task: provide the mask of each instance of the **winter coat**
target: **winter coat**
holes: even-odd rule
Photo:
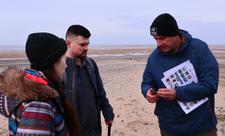
[[[84,66],[87,70],[93,84],[95,88],[94,87],[97,98],[96,99],[98,107],[99,118],[101,121],[100,116],[100,112],[102,111],[105,121],[109,121],[114,119],[114,116],[113,109],[109,103],[108,98],[107,100],[106,94],[99,72],[98,68],[95,62],[91,59],[93,63],[94,67],[94,69],[92,68],[87,61],[88,60],[82,60],[86,63],[88,63]],[[77,68],[76,61],[75,59],[67,58],[66,64],[67,64],[66,72],[67,74],[67,83],[65,89],[68,100],[75,109],[75,110],[79,117],[79,115],[77,103],[78,103],[77,98],[77,91],[78,77],[77,72],[78,74]],[[100,124],[96,122],[96,126],[97,124],[101,130],[101,124]]]
[[[192,101],[196,101],[208,97],[209,100],[188,114],[186,115],[184,111],[181,108],[176,100],[168,100],[160,97],[156,104],[155,113],[159,119],[159,125],[161,129],[168,133],[179,135],[190,135],[205,132],[210,130],[214,128],[217,124],[217,120],[215,114],[214,107],[215,103],[214,96],[217,92],[219,76],[219,69],[217,61],[208,47],[206,43],[198,39],[194,38],[186,31],[180,30],[183,35],[185,39],[180,48],[177,52],[173,53],[169,53],[160,51],[160,47],[157,47],[151,54],[148,59],[147,64],[145,70],[143,74],[143,81],[141,86],[143,95],[146,97],[146,94],[149,89],[152,88],[156,91],[161,88],[166,88],[161,80],[164,76],[162,73],[188,60],[193,64],[198,79],[198,83],[194,83],[179,87],[175,88],[177,95],[177,100],[187,102]]]
[[[10,136],[14,136],[15,135],[20,136],[24,135],[45,136],[52,136],[59,135],[68,136],[69,134],[68,130],[65,124],[64,118],[62,116],[62,107],[59,99],[59,95],[56,90],[49,86],[49,82],[41,72],[30,69],[26,69],[25,72],[23,70],[16,68],[9,68],[0,74],[0,113],[9,119],[8,126],[9,124],[9,132]]]

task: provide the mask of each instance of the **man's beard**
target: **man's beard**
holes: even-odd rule
[[[86,59],[86,56],[80,56],[78,57],[82,60]]]
[[[85,51],[80,55],[77,57],[80,58],[82,60],[86,59],[87,56],[87,51]],[[83,53],[85,53],[86,55],[84,57]]]

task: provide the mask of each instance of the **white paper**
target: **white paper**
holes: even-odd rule
[[[164,73],[164,78],[161,79],[164,84],[167,88],[171,88],[173,89],[177,87],[186,85],[192,83],[197,82],[197,78],[193,75],[191,71],[192,71],[194,70],[190,70],[186,64],[187,63],[183,63],[179,65],[174,68],[171,69],[165,72]]]
[[[173,89],[177,87],[184,86],[188,84],[195,83],[199,82],[198,81],[193,65],[191,64],[189,60],[185,62],[163,73],[164,75],[165,76],[161,79],[164,84],[167,88],[171,88]],[[206,98],[203,99],[198,101],[185,102],[177,101],[181,107],[183,111],[187,114],[194,110],[196,108],[208,100],[207,96]]]
[[[185,102],[179,101],[177,100],[183,111],[187,114],[189,113],[198,107],[205,102],[208,101],[208,97],[204,97],[206,98],[197,101]]]
[[[182,69],[182,67],[187,66],[187,70],[188,68],[189,70],[193,76],[195,78],[193,78],[196,84],[198,81],[193,65],[189,62],[191,61],[188,60],[184,62],[185,63],[179,64],[179,65],[175,67],[170,69],[171,70],[168,70],[162,74],[164,74],[164,76],[170,75],[168,74],[173,73],[176,71],[178,71],[178,69]]]

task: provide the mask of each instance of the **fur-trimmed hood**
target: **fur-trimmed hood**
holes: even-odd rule
[[[32,100],[37,100],[39,96],[40,97],[50,97],[55,98],[59,96],[58,92],[49,86],[47,85],[41,84],[32,80],[28,79],[24,73],[24,70],[16,68],[8,68],[0,74],[0,92],[5,94],[8,97],[17,96],[21,101]]]

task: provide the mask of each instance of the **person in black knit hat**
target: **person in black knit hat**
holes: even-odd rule
[[[34,34],[30,34],[27,40],[26,45],[26,54],[31,64],[31,67],[32,69],[41,70],[45,69],[52,65],[57,61],[64,55],[67,50],[67,47],[65,42],[66,41],[61,38],[59,38],[52,34],[48,33],[32,33]]]
[[[10,136],[19,135],[35,135],[76,136],[80,136],[81,134],[80,127],[77,115],[75,111],[67,99],[65,92],[61,86],[60,81],[67,65],[66,64],[66,56],[67,46],[66,41],[50,33],[42,32],[40,33],[33,33],[29,35],[26,44],[26,54],[30,63],[31,68],[25,68],[25,70],[10,67],[0,74],[0,109],[1,107],[0,113],[5,116],[9,118],[9,132]]]
[[[217,120],[214,109],[215,100],[213,96],[217,93],[219,77],[219,70],[218,63],[206,43],[200,39],[194,38],[186,31],[179,29],[176,21],[174,17],[167,13],[164,13],[155,18],[150,27],[150,33],[156,41],[158,46],[149,56],[145,70],[143,74],[143,80],[141,85],[142,93],[149,103],[156,103],[155,113],[158,117],[160,130],[162,136],[216,136],[217,130],[216,128]],[[171,72],[168,78],[166,78],[166,83],[162,81],[164,77],[165,72],[183,63],[185,64]],[[209,100],[203,103],[199,106],[194,105],[203,99]],[[190,105],[183,105],[184,111],[181,107],[178,102],[184,103],[191,102]],[[187,112],[193,106],[197,106],[194,110]],[[191,73],[197,76],[195,82]],[[187,66],[184,62],[190,62]],[[192,71],[187,69],[193,67]],[[184,85],[188,80],[189,84]],[[168,88],[166,88],[166,84],[168,84]]]
[[[179,35],[179,32],[176,20],[169,14],[167,13],[163,14],[162,14],[157,17],[153,22],[150,28],[151,35],[154,36],[159,36],[157,35],[164,36],[174,36]]]

